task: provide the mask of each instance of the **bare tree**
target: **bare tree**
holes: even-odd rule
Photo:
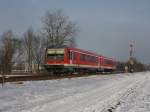
[[[23,61],[24,63],[24,57],[25,59],[24,55],[24,51],[23,46],[24,48],[23,43],[23,42],[22,38],[14,38],[13,40],[15,51],[15,53],[13,57],[14,68],[17,70],[20,70],[24,68]]]
[[[25,32],[24,37],[23,39],[26,53],[28,66],[28,71],[31,72],[32,72],[32,68],[33,54],[33,43],[35,36],[35,35],[32,28],[30,28]]]
[[[45,52],[46,45],[46,41],[44,37],[43,39],[42,37],[40,34],[38,35],[34,38],[34,43],[33,41],[34,45],[34,48],[33,46],[34,50],[33,49],[34,53],[34,60],[37,65],[37,69],[39,73],[40,69],[40,65],[42,64]]]
[[[4,32],[2,36],[2,42],[1,57],[1,69],[3,74],[7,74],[11,72],[12,67],[13,63],[12,61],[15,50],[14,45],[14,40],[13,42],[14,35],[11,30]]]
[[[63,14],[64,13],[60,10],[55,10],[57,11],[51,12],[47,11],[44,18],[43,17],[44,29],[44,34],[46,35],[47,39],[47,46],[57,47],[68,46],[73,45],[73,43],[71,43],[76,41],[75,40],[76,39],[73,39],[76,34],[77,33],[77,29],[76,24],[69,20],[69,18]],[[74,41],[71,41],[73,40],[74,40]]]

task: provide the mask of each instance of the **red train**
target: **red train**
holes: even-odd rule
[[[114,59],[110,58],[87,51],[75,48],[71,48],[67,47],[65,48],[48,48],[46,51],[46,55],[44,65],[47,70],[52,73],[67,73],[84,72],[91,72],[93,73],[106,71],[104,72],[111,72],[115,70],[116,68],[116,63]]]

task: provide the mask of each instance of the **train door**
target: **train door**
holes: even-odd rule
[[[73,54],[73,64],[77,64],[77,55],[75,51]]]
[[[102,56],[100,56],[100,69],[103,73],[104,69],[104,65],[103,63],[104,57]]]
[[[69,61],[71,65],[72,63],[72,51],[69,51]]]

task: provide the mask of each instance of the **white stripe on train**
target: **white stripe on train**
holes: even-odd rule
[[[85,65],[71,64],[46,64],[47,66],[50,65],[55,65],[53,66],[58,65],[68,66],[75,67],[83,67],[92,68],[96,68],[109,69],[115,69],[115,67],[102,66],[98,66],[94,65],[96,66],[92,65],[94,66],[89,65]]]

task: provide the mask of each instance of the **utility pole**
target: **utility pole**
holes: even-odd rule
[[[130,48],[129,53],[130,54],[129,59],[129,72],[133,73],[134,71],[134,67],[133,54],[133,46],[134,48],[133,40],[130,44]]]
[[[134,56],[133,55],[133,42],[131,42],[130,45],[130,57]]]

